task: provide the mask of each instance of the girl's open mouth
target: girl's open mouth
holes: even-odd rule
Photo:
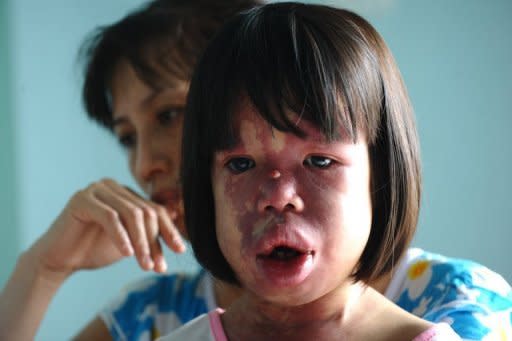
[[[258,267],[265,279],[271,282],[273,286],[282,287],[292,287],[299,284],[308,276],[312,269],[314,255],[314,251],[298,249],[287,245],[278,245],[267,252],[262,254],[258,254],[256,259]]]
[[[312,255],[314,251],[307,250],[307,251],[296,249],[292,247],[282,245],[276,247],[272,249],[270,253],[258,255],[258,258],[261,258],[275,261],[286,262],[299,258],[303,256]]]

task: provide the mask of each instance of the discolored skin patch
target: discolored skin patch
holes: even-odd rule
[[[263,120],[251,105],[246,103],[238,109],[236,126],[239,130],[239,141],[232,149],[216,152],[212,169],[212,180],[216,212],[216,232],[221,250],[244,286],[262,298],[297,304],[313,300],[349,282],[349,278],[366,244],[371,227],[370,174],[367,146],[361,133],[360,140],[355,143],[349,140],[328,142],[318,129],[306,121],[299,122],[297,126],[307,134],[305,138],[279,131]],[[277,272],[273,262],[268,262],[262,257],[278,246],[284,246],[300,252],[304,261],[291,263],[289,267],[279,263]]]

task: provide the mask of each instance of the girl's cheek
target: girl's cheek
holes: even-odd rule
[[[235,227],[239,230],[240,222],[240,218],[247,212],[250,207],[250,203],[244,196],[242,189],[245,188],[242,180],[240,176],[234,176],[221,171],[213,175],[217,179],[214,183],[214,188],[217,222],[217,227]]]
[[[232,204],[233,215],[237,222],[237,227],[240,232],[248,228],[248,225],[251,220],[252,212],[254,213],[254,190],[252,186],[250,176],[240,176],[227,183],[227,189],[228,199]]]
[[[257,174],[245,175],[239,175],[235,176],[231,175],[218,176],[222,180],[218,182],[218,186],[215,191],[220,194],[216,198],[218,223],[217,227],[222,226],[232,229],[243,235],[249,235],[254,227],[254,223],[258,220],[258,213],[256,208],[258,192],[257,179]]]

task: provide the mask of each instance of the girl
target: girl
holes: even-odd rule
[[[417,136],[411,107],[398,70],[383,40],[369,23],[354,13],[318,5],[279,3],[254,9],[240,16],[226,27],[205,52],[191,84],[185,119],[182,161],[186,230],[198,261],[216,277],[246,290],[225,312],[217,310],[195,319],[163,340],[312,340],[459,340],[447,324],[434,325],[404,311],[366,284],[390,273],[408,245],[416,227],[420,195],[420,169]]]
[[[129,169],[147,198],[142,198],[115,181],[108,179],[96,182],[76,193],[48,231],[20,257],[15,271],[0,299],[0,339],[19,340],[32,340],[48,305],[65,280],[83,269],[102,268],[123,258],[123,245],[128,245],[144,270],[162,271],[167,267],[160,253],[158,234],[175,251],[183,250],[178,231],[183,232],[178,175],[183,114],[191,74],[197,59],[207,43],[225,21],[235,13],[257,5],[253,0],[195,1],[156,0],[138,9],[119,21],[95,31],[94,37],[85,44],[85,65],[84,101],[89,116],[113,133],[126,151]],[[498,320],[495,310],[505,306],[503,298],[510,290],[500,290],[500,277],[479,264],[450,259],[417,249],[410,249],[395,266],[395,271],[370,283],[370,285],[403,308],[431,321],[449,321],[457,332],[469,339],[479,339],[489,334],[494,322]],[[212,278],[201,270],[192,274],[171,273],[164,276],[147,276],[131,284],[116,297],[86,326],[76,339],[85,340],[148,340],[168,333],[189,320],[218,306],[226,307],[240,294],[240,288]],[[409,277],[408,273],[421,274],[417,266],[427,274],[431,269],[438,275]],[[113,221],[105,220],[104,209],[113,214]],[[118,236],[128,236],[127,244]],[[141,213],[145,219],[132,219]],[[92,236],[101,242],[90,242]],[[472,277],[478,278],[478,283],[473,283]],[[443,285],[447,290],[436,290]]]

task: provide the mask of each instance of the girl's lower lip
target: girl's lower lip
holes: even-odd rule
[[[313,266],[313,253],[304,253],[289,260],[283,261],[268,257],[257,257],[257,266],[260,272],[266,281],[270,281],[271,284],[275,286],[284,288],[298,285],[305,280],[308,275],[312,272]]]

